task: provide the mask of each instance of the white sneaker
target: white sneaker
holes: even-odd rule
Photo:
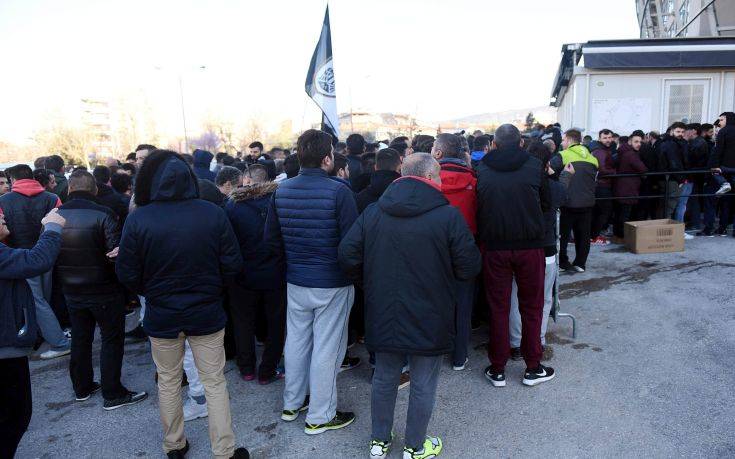
[[[686,233],[684,233],[684,239],[686,240],[690,240],[694,239],[694,236],[690,234]]]
[[[183,405],[184,421],[190,421],[195,419],[207,417],[208,415],[207,403],[199,404],[192,398],[188,396]]]
[[[70,348],[65,350],[58,351],[54,350],[48,350],[40,354],[40,358],[43,360],[48,360],[64,356],[70,354]]]
[[[459,365],[453,365],[453,370],[457,371],[461,371],[464,370],[469,360],[467,356],[463,364]]]
[[[726,182],[722,184],[722,185],[716,192],[715,194],[719,196],[720,195],[725,194],[731,191],[732,188],[730,182]]]

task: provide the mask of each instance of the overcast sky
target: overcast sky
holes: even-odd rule
[[[293,120],[297,129],[319,118],[304,92],[305,74],[320,31],[326,0],[136,0],[114,1],[84,0],[0,0],[0,39],[3,63],[0,73],[0,139],[19,141],[26,138],[53,113],[66,113],[78,108],[80,97],[108,97],[135,92],[148,95],[166,126],[180,122],[177,75],[183,74],[187,115],[193,131],[204,118],[214,116],[244,122],[249,116]],[[547,104],[562,44],[597,39],[638,38],[633,0],[331,0],[330,9],[338,105],[339,111],[362,110],[413,114],[428,120],[440,120],[487,112]]]

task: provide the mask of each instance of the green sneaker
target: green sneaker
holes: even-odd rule
[[[437,437],[427,437],[421,450],[415,450],[404,446],[403,459],[424,459],[435,458],[441,453],[443,446],[441,439]]]
[[[289,422],[296,420],[301,412],[307,411],[309,407],[309,395],[307,395],[304,402],[302,406],[295,410],[282,410],[281,420]]]
[[[370,443],[370,458],[385,458],[387,457],[391,447],[394,435],[391,431],[391,440],[387,442],[382,441],[373,439]]]
[[[351,412],[343,412],[337,411],[335,417],[327,423],[314,425],[307,422],[305,425],[305,433],[311,435],[320,434],[329,430],[337,430],[346,427],[355,421],[355,415]]]

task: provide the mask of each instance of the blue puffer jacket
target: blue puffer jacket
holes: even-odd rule
[[[326,172],[318,168],[303,168],[297,177],[281,182],[271,201],[271,207],[266,225],[266,242],[271,250],[285,251],[286,263],[286,278],[288,283],[311,288],[334,288],[352,285],[338,265],[338,245],[358,216],[357,209],[353,193],[346,185],[329,177]]]
[[[198,199],[197,182],[190,169],[181,159],[172,157],[161,164],[156,171],[151,185],[151,202],[138,208],[128,216],[122,234],[116,268],[119,280],[132,291],[145,297],[147,306],[143,324],[144,330],[152,337],[169,339],[177,337],[179,333],[196,336],[212,334],[224,328],[227,319],[221,302],[226,278],[233,278],[241,271],[243,263],[235,235],[223,209],[211,203]]]
[[[193,170],[195,175],[200,179],[209,180],[213,182],[215,181],[216,174],[210,170],[210,166],[211,162],[214,157],[212,153],[204,150],[196,149],[193,154]]]
[[[29,249],[12,249],[0,242],[0,358],[13,358],[25,356],[36,341],[37,333],[37,325],[35,315],[35,305],[32,294],[25,279],[37,276],[50,270],[53,266],[61,246],[61,226],[54,224],[49,224],[33,248]]]

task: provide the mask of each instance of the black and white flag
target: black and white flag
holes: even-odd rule
[[[331,37],[328,6],[327,6],[320,37],[312,57],[305,84],[305,90],[322,111],[322,130],[331,133],[337,139],[339,135],[339,117],[336,104],[335,80],[333,68]]]

